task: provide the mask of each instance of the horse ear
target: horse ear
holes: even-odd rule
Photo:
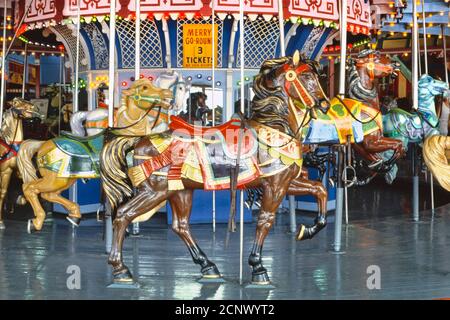
[[[296,50],[293,56],[293,62],[294,66],[298,66],[298,65],[300,61],[300,54],[299,50]]]

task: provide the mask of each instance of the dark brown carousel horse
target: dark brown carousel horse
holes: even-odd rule
[[[347,93],[348,97],[363,102],[365,106],[361,112],[362,116],[361,120],[363,124],[364,135],[364,139],[361,143],[353,144],[353,148],[366,160],[370,163],[369,168],[375,170],[383,165],[383,159],[380,157],[380,153],[390,150],[394,151],[393,155],[389,160],[384,163],[385,168],[393,164],[405,154],[400,140],[384,137],[382,129],[382,116],[380,110],[380,102],[376,84],[379,79],[395,75],[396,71],[396,66],[387,58],[381,58],[378,52],[371,50],[364,50],[354,59],[350,60],[347,89]],[[371,125],[374,123],[378,125]]]
[[[306,180],[302,174],[302,146],[300,132],[306,117],[299,117],[297,105],[305,105],[309,110],[329,103],[325,96],[313,100],[305,88],[303,75],[310,74],[317,79],[312,65],[301,60],[298,52],[293,56],[266,61],[254,81],[255,97],[251,106],[251,117],[247,120],[235,119],[217,128],[200,128],[191,126],[179,118],[172,117],[171,130],[143,138],[121,137],[106,143],[101,154],[101,173],[104,191],[115,213],[113,244],[109,259],[113,269],[114,282],[120,283],[133,281],[131,273],[122,258],[123,243],[127,227],[136,218],[157,207],[167,200],[171,204],[173,215],[173,229],[186,244],[194,262],[200,266],[203,278],[220,278],[221,274],[215,264],[209,260],[192,235],[189,224],[194,189],[215,190],[230,189],[230,171],[238,167],[237,188],[262,188],[261,208],[258,218],[255,238],[249,260],[252,271],[252,283],[265,284],[269,282],[268,274],[262,263],[262,250],[264,241],[274,222],[277,209],[286,195],[315,194],[325,211],[320,211],[313,226],[301,226],[297,235],[298,241],[311,238],[326,226],[326,209],[327,191],[320,182]],[[126,154],[134,148],[134,166],[126,173]],[[134,197],[132,190],[133,185],[138,190]]]

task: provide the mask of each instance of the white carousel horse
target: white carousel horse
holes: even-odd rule
[[[104,129],[108,127],[108,109],[103,106],[91,111],[83,111],[75,113],[72,117],[70,122],[72,133],[77,136],[88,136],[92,136],[101,133]],[[172,90],[174,99],[172,109],[170,110],[171,114],[178,114],[183,108],[186,95],[190,92],[191,83],[185,80],[182,75],[174,71],[168,71],[162,73],[155,81],[155,86],[160,87],[158,88]],[[83,126],[83,122],[85,122],[85,126]]]

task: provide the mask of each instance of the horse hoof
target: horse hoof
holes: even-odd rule
[[[16,201],[16,204],[20,206],[23,206],[27,204],[27,201],[25,197],[21,195],[19,196],[18,197]]]
[[[68,217],[65,218],[74,226],[77,227],[79,227],[81,220],[81,218],[73,217],[68,216]]]
[[[29,219],[28,222],[27,226],[27,230],[28,234],[31,234],[40,231],[38,230],[37,230],[33,223],[32,219]]]
[[[221,275],[216,265],[212,264],[212,265],[205,268],[201,270],[203,279],[216,279],[221,278]]]
[[[261,273],[253,273],[252,276],[252,284],[257,285],[270,285],[270,280],[268,275],[267,272],[263,272]]]
[[[127,269],[126,267],[121,270],[116,272],[113,272],[113,282],[117,284],[122,284],[126,283],[131,284],[129,283],[134,283],[134,280],[131,273],[128,268]]]
[[[4,224],[2,220],[0,223],[0,230],[5,230],[6,229]]]
[[[306,240],[307,238],[305,234],[307,230],[306,229],[305,225],[301,225],[297,235],[297,240],[299,241]]]

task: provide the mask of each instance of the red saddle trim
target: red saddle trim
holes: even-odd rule
[[[206,133],[210,134],[215,132],[213,131],[220,131],[223,135],[228,130],[239,130],[241,123],[240,119],[233,119],[221,125],[213,127],[209,127],[195,126],[187,122],[181,118],[177,116],[171,116],[170,119],[171,121],[169,127],[172,130],[184,130],[188,131],[190,135],[195,136],[199,135],[202,136]]]

